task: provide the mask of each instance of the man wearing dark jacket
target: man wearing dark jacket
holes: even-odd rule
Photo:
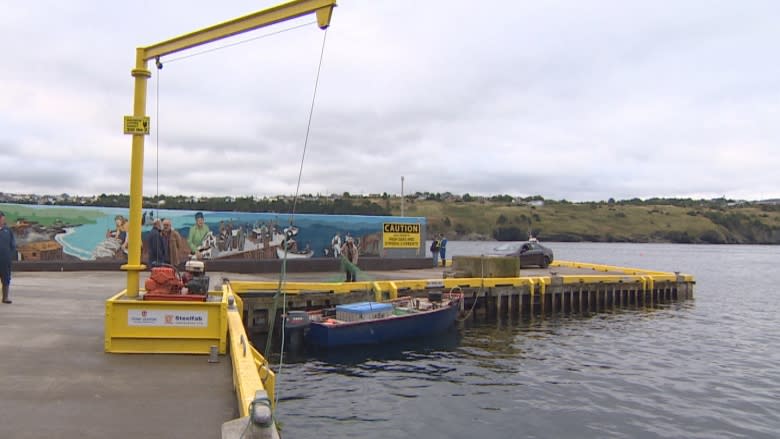
[[[167,247],[161,233],[161,221],[158,219],[154,221],[153,226],[149,233],[147,238],[149,261],[149,267],[155,267],[164,264],[166,260],[169,260],[167,256]]]
[[[0,211],[0,278],[2,285],[2,303],[9,304],[13,302],[10,299],[11,264],[16,257],[16,244],[13,232],[6,226],[6,221],[4,213]]]

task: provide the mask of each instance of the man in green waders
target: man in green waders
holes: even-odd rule
[[[346,282],[355,282],[357,274],[358,249],[354,242],[353,238],[349,236],[341,248],[341,259],[346,275]]]

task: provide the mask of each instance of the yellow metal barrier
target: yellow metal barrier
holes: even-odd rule
[[[584,269],[590,269],[594,271],[607,272],[617,272],[627,274],[632,274],[636,275],[640,274],[647,275],[669,275],[672,273],[653,270],[640,269],[636,268],[615,266],[600,264],[587,263],[570,261],[556,261],[550,264],[554,267],[564,267]]]
[[[482,285],[487,288],[491,288],[501,286],[512,286],[517,287],[525,285],[528,285],[528,278],[518,277],[509,277],[507,278],[486,278],[482,280]]]
[[[459,287],[464,288],[479,288],[483,286],[483,278],[445,278],[443,282],[444,287],[448,289]]]
[[[235,300],[234,305],[226,309],[230,347],[230,353],[233,366],[233,379],[240,413],[241,417],[248,416],[250,406],[258,390],[266,390],[274,410],[275,377],[266,360],[251,344],[243,326],[242,315],[238,306],[240,298],[232,291],[231,286],[226,284],[222,287],[226,298]]]
[[[619,275],[576,275],[562,276],[562,280],[564,284],[572,284],[583,283],[587,284],[602,283],[642,283],[642,276],[636,275]]]
[[[363,281],[359,282],[335,282],[331,283],[323,282],[299,282],[284,282],[282,285],[282,290],[289,294],[295,295],[307,292],[324,292],[340,294],[359,292],[371,291],[373,287],[372,282]],[[231,281],[232,290],[237,294],[241,294],[251,292],[276,292],[279,288],[279,282],[271,281]]]
[[[275,395],[275,373],[272,371],[268,362],[262,354],[253,347],[252,350],[255,362],[255,366],[259,373],[260,379],[263,384],[264,389],[267,391],[272,408],[275,409],[276,400]]]
[[[114,353],[170,353],[209,354],[212,346],[217,346],[219,353],[226,353],[226,342],[227,324],[224,317],[227,304],[222,293],[210,293],[208,302],[156,301],[147,301],[128,298],[125,290],[107,299],[105,311],[104,351]]]

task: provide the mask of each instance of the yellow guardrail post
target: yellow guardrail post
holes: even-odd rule
[[[383,291],[381,285],[377,282],[372,282],[372,288],[374,292],[374,297],[376,302],[379,302],[383,300]]]
[[[395,282],[391,281],[388,283],[389,289],[390,299],[397,299],[398,297],[398,288]]]

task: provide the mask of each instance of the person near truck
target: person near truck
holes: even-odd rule
[[[439,254],[441,261],[443,267],[446,266],[446,252],[447,240],[446,236],[442,233],[441,235],[440,233],[439,246]]]
[[[437,267],[438,265],[439,249],[439,240],[438,238],[435,234],[431,244],[430,249],[432,256],[433,263],[433,267]]]

